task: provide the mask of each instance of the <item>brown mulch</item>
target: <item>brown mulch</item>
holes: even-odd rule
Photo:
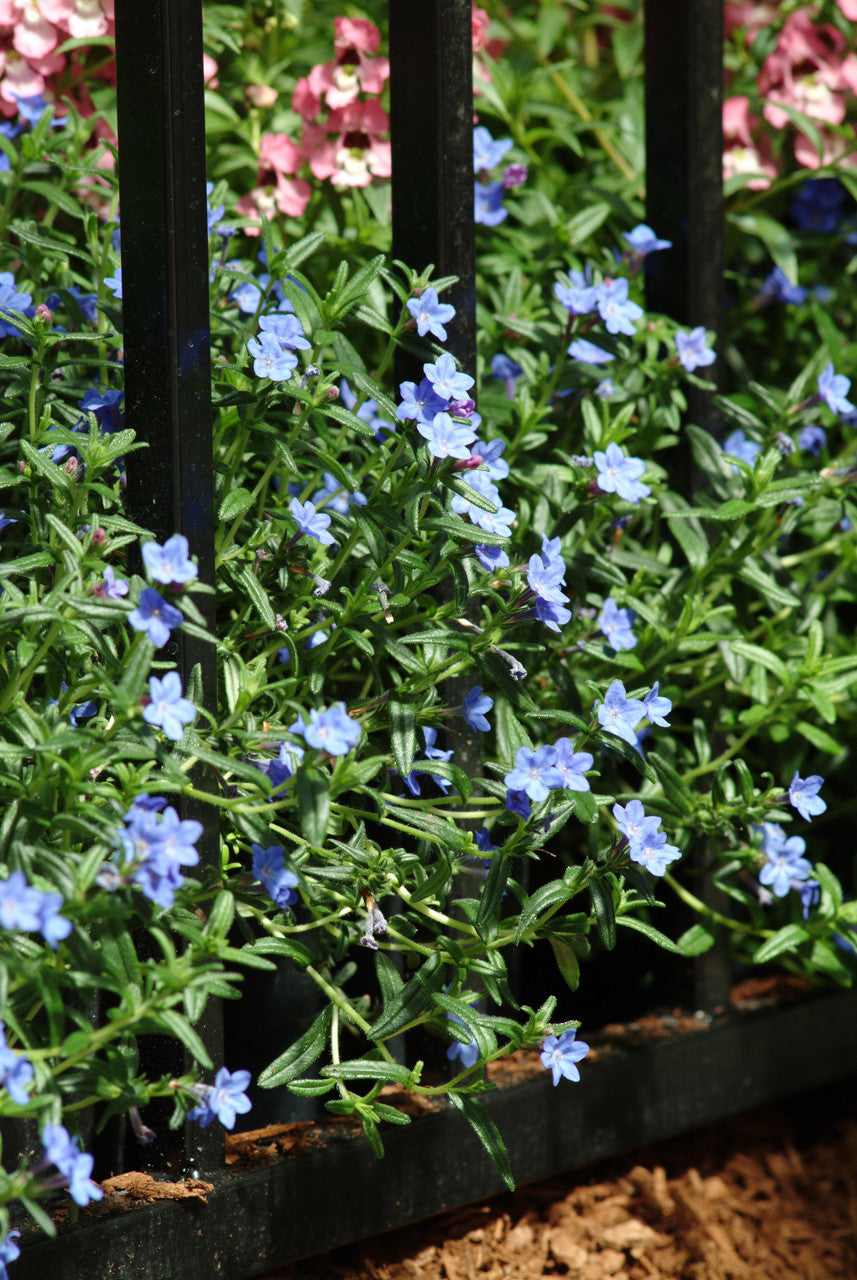
[[[544,1276],[568,1276],[572,1280],[857,1280],[857,1103],[851,1085],[785,1109],[766,1109],[563,1176],[270,1273],[266,1280],[532,1280]]]

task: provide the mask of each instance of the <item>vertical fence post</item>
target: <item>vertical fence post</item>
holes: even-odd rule
[[[436,275],[456,275],[459,282],[443,294],[457,309],[445,346],[466,370],[475,375],[476,347],[475,250],[473,203],[473,108],[471,0],[390,0],[389,33],[392,167],[393,256],[420,271],[433,262]]]
[[[148,447],[128,456],[128,511],[160,541],[176,533],[184,533],[199,564],[199,580],[213,585],[214,569],[208,253],[201,0],[115,0],[126,420]],[[178,632],[176,643],[159,654],[174,659],[186,689],[193,667],[200,666],[203,709],[216,711],[215,647]],[[186,1127],[184,1161],[215,1164],[222,1152],[222,1138],[215,1130]],[[219,836],[210,806],[183,805],[183,816],[202,820],[205,830],[199,848],[202,865],[217,865]],[[222,1061],[222,1027],[219,1010],[212,1010],[199,1028],[215,1064]],[[154,1069],[181,1072],[181,1054],[169,1042]],[[214,628],[213,596],[197,596],[209,630]]]
[[[670,252],[654,254],[646,262],[646,293],[648,306],[690,326],[701,325],[721,336],[724,311],[724,209],[722,183],[723,0],[694,0],[677,4],[670,0],[645,0],[646,219],[659,235],[674,242]],[[727,1002],[730,980],[728,942],[722,939],[694,964],[694,1003],[708,1009]],[[718,424],[710,393],[688,386],[688,420],[716,432]],[[689,497],[695,484],[690,450],[684,441],[675,452],[675,475]],[[705,875],[706,852],[703,848],[692,853],[704,877],[699,896],[716,906],[717,893]],[[706,377],[720,385],[723,371],[722,354]]]

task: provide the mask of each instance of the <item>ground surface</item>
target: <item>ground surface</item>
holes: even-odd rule
[[[857,1280],[857,1080],[848,1087],[823,1092],[781,1109],[763,1110],[551,1180],[270,1273],[266,1280],[524,1280],[544,1276],[566,1276],[578,1280]]]

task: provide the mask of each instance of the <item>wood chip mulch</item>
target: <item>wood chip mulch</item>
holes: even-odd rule
[[[270,1273],[267,1280],[531,1280],[544,1276],[567,1276],[574,1280],[857,1280],[857,1099],[852,1088],[829,1091],[783,1109],[766,1109],[573,1173]]]

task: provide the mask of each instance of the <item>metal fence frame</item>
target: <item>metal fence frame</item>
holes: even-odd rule
[[[152,448],[128,456],[128,503],[132,515],[162,539],[182,531],[198,556],[201,580],[213,582],[214,532],[201,0],[115,0],[127,424]],[[377,1163],[363,1139],[335,1136],[315,1153],[240,1175],[224,1170],[222,1131],[185,1126],[184,1168],[215,1183],[209,1202],[170,1202],[84,1219],[52,1240],[33,1237],[15,1265],[16,1280],[106,1280],[124,1269],[131,1280],[233,1280],[501,1190],[492,1167],[458,1116],[447,1111],[385,1134],[388,1156]],[[723,1019],[706,1032],[592,1063],[580,1088],[553,1091],[547,1078],[490,1094],[486,1103],[507,1138],[514,1171],[525,1182],[850,1074],[857,1049],[857,997],[848,992],[749,1019]],[[450,349],[465,368],[475,371],[475,258],[473,217],[471,0],[390,0],[389,18],[394,257],[460,278],[450,295],[458,314]],[[721,130],[722,0],[646,0],[647,221],[674,243],[673,253],[651,258],[645,281],[649,307],[719,332],[723,306]],[[185,682],[199,663],[205,708],[216,707],[216,669],[212,647],[182,636],[171,653]],[[698,959],[696,987],[713,1003],[725,999],[724,972],[716,955]],[[223,1013],[215,1003],[200,1030],[214,1061],[222,1061]],[[203,861],[217,859],[217,820],[203,803],[192,814],[204,821]],[[181,1050],[155,1042],[151,1070],[181,1071]],[[705,421],[710,408],[699,399],[690,406],[695,421]]]

